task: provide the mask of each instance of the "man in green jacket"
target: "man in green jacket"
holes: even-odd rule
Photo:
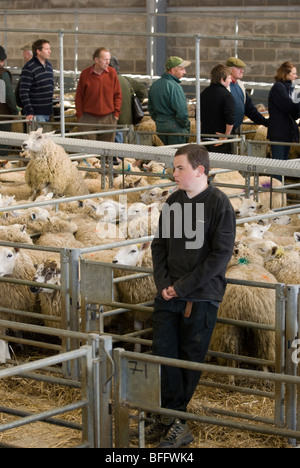
[[[188,116],[188,112],[186,98],[185,94],[181,86],[180,81],[186,73],[186,68],[192,63],[182,59],[174,56],[169,58],[166,64],[166,71],[151,87],[149,91],[148,109],[153,120],[155,121],[158,134],[164,133],[175,134],[183,134],[181,135],[158,135],[165,145],[185,144],[188,140],[187,134],[190,132],[190,124]]]

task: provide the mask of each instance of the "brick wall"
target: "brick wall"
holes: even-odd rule
[[[147,42],[145,37],[108,36],[104,33],[111,31],[144,33],[147,29],[146,0],[114,0],[112,12],[111,0],[98,1],[94,0],[14,0],[6,1],[0,0],[0,11],[6,8],[15,12],[19,9],[26,10],[20,15],[7,15],[7,26],[20,29],[25,28],[49,29],[53,31],[58,29],[73,30],[76,25],[76,17],[72,12],[51,13],[51,9],[66,8],[75,8],[82,9],[78,17],[78,29],[85,31],[103,31],[102,35],[78,35],[78,70],[91,64],[91,56],[96,48],[102,46],[110,47],[111,53],[120,59],[122,73],[146,73],[146,60]],[[250,5],[264,7],[285,6],[287,13],[254,14],[242,17],[239,21],[239,34],[248,38],[238,43],[238,54],[248,65],[246,77],[248,80],[263,81],[272,81],[276,69],[283,61],[290,60],[300,68],[300,44],[290,44],[283,41],[288,37],[300,38],[300,13],[289,13],[288,8],[299,7],[299,0],[288,0],[284,2],[277,0],[252,0]],[[235,31],[234,13],[221,17],[213,14],[207,15],[193,12],[188,15],[180,12],[168,15],[167,32],[178,34],[233,35]],[[22,60],[20,46],[41,36],[50,40],[52,49],[51,60],[55,68],[59,68],[59,43],[57,34],[52,33],[42,34],[17,32],[7,34],[7,43],[8,65],[22,67]],[[224,63],[227,57],[234,55],[235,42],[222,39],[201,39],[201,75],[207,77],[212,67],[219,63]],[[250,0],[198,0],[168,0],[167,8],[190,7],[215,7],[218,15],[223,10],[219,7],[249,7]],[[171,37],[166,40],[167,55],[179,55],[194,61],[195,57],[195,46],[194,39],[175,37]],[[64,69],[75,70],[75,36],[64,34]],[[264,35],[268,37],[273,36],[281,38],[283,42],[254,42],[251,37]],[[34,8],[47,9],[50,13],[33,15],[29,12]],[[99,13],[87,14],[83,8],[99,8],[103,9]],[[4,33],[0,31],[0,42],[4,45],[5,38]],[[4,24],[4,16],[0,14],[0,29]],[[194,75],[194,64],[189,69],[189,75]],[[109,15],[104,14],[106,8],[109,8]],[[125,16],[124,11],[131,12]]]

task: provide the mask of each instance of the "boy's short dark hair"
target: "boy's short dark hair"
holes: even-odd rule
[[[209,175],[210,168],[209,153],[207,149],[203,146],[195,144],[188,144],[178,149],[174,157],[182,155],[187,155],[188,162],[190,163],[193,169],[195,169],[199,166],[203,166],[205,170],[205,175]]]

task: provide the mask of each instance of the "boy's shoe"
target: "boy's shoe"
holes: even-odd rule
[[[187,424],[183,424],[179,419],[176,419],[173,424],[169,429],[166,435],[161,440],[157,448],[178,448],[189,444],[193,442],[194,438]]]
[[[175,419],[169,419],[167,418],[161,419],[160,415],[152,414],[151,416],[154,421],[146,426],[145,431],[145,441],[150,443],[156,442],[166,435],[171,426]],[[138,438],[138,429],[131,430],[131,438]]]

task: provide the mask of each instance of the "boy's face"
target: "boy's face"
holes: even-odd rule
[[[200,180],[204,173],[204,166],[199,166],[194,170],[188,160],[187,155],[180,155],[175,157],[174,162],[174,175],[175,181],[179,189],[184,190],[187,192],[192,192],[199,186]]]

